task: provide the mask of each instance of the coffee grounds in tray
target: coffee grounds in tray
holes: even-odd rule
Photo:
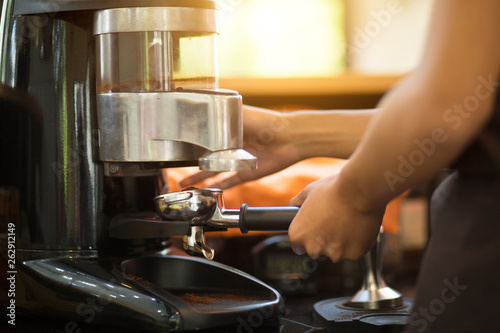
[[[234,307],[261,303],[271,300],[265,296],[261,297],[254,296],[242,293],[220,292],[213,292],[195,291],[191,292],[181,291],[171,291],[167,290],[190,306],[198,310],[206,312],[228,310]],[[129,274],[124,275],[132,281],[137,284],[148,290],[154,291],[162,288],[159,287],[147,280],[140,277]]]
[[[185,293],[182,295],[178,295],[179,298],[189,305],[196,308],[205,309],[206,310],[209,306],[211,310],[215,308],[220,309],[246,305],[260,303],[268,299],[243,294],[227,293],[209,293],[197,292],[195,293]]]

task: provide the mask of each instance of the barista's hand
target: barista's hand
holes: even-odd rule
[[[289,235],[291,243],[295,245],[300,244],[313,259],[325,254],[334,262],[344,259],[357,260],[370,250],[375,243],[381,224],[385,206],[369,211],[362,211],[356,207],[356,197],[352,197],[353,192],[342,184],[341,175],[332,175],[310,184],[300,193],[290,201],[290,205],[301,207],[289,228]]]
[[[299,153],[293,144],[288,132],[289,122],[286,114],[269,110],[253,107],[243,106],[244,126],[244,148],[258,158],[258,169],[251,171],[246,171],[231,173],[206,172],[199,172],[181,181],[179,185],[182,187],[186,187],[194,185],[205,180],[204,187],[214,187],[225,189],[248,181],[257,179],[277,172],[301,160]]]

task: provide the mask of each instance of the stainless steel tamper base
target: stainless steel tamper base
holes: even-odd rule
[[[398,308],[403,306],[403,299],[401,294],[393,289],[389,287],[384,287],[379,289],[371,290],[361,290],[356,293],[344,306],[360,309],[373,310],[380,310]]]
[[[381,276],[382,229],[374,247],[359,261],[363,272],[363,284],[360,290],[351,298],[346,297],[329,299],[315,303],[313,307],[313,316],[323,326],[327,332],[403,332],[410,318],[410,312],[414,303],[408,299],[403,299],[400,293],[387,286]]]
[[[359,261],[363,272],[363,283],[362,288],[344,305],[347,307],[370,310],[381,310],[397,308],[403,306],[403,299],[401,294],[386,285],[381,274],[381,263],[383,240],[383,232],[381,228],[375,246]]]

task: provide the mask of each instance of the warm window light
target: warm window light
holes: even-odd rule
[[[434,0],[405,1],[383,0],[347,0],[346,4],[347,22],[347,54],[349,70],[368,74],[396,74],[405,73],[414,69],[420,60],[427,34],[427,28]]]
[[[344,48],[345,43],[344,30],[344,9],[342,0],[220,0],[221,16],[221,34],[219,38],[219,71],[221,77],[327,77],[338,74],[345,69]]]

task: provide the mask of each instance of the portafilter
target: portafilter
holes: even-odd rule
[[[224,230],[228,228],[239,228],[244,235],[249,231],[287,231],[299,208],[294,206],[268,207],[250,207],[245,203],[238,209],[225,209],[223,201],[223,190],[212,188],[204,189],[187,189],[183,191],[167,193],[157,196],[154,200],[157,213],[166,221],[188,222],[190,227],[188,233],[182,236],[184,250],[190,255],[201,256],[211,260],[214,256],[214,250],[206,244],[204,234],[205,230]]]

